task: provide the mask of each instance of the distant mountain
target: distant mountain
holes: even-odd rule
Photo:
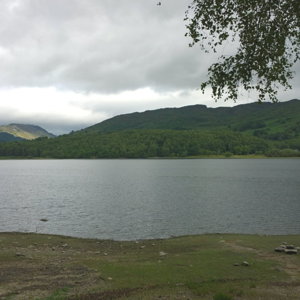
[[[4,132],[0,132],[0,142],[18,141],[21,141],[25,139],[20,138],[8,133]]]
[[[140,129],[164,129],[179,130],[202,129],[215,129],[224,128],[236,131],[251,131],[264,130],[265,134],[269,134],[280,131],[292,130],[300,126],[300,100],[295,99],[286,102],[274,103],[255,103],[239,105],[234,107],[228,107],[208,108],[204,105],[199,105],[187,106],[179,108],[166,108],[138,113],[136,112],[117,116],[92,126],[85,129],[85,131],[96,132],[110,132],[123,130]]]
[[[32,140],[41,137],[54,137],[54,135],[48,132],[44,129],[40,127],[35,125],[15,124],[10,124],[8,125],[0,126],[0,141],[17,140],[25,139],[26,140]]]

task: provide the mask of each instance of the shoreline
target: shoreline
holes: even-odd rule
[[[128,158],[93,158],[95,157],[87,158],[64,158],[42,157],[0,157],[0,160],[180,160],[201,159],[234,159],[232,160],[239,159],[300,159],[300,157],[298,156],[276,156],[254,155],[233,155],[229,156],[223,155],[210,155],[208,156],[198,156],[176,157],[162,157]]]
[[[149,238],[142,238],[123,240],[111,239],[107,238],[87,237],[60,234],[46,233],[37,232],[7,231],[0,231],[0,235],[24,236],[28,235],[28,236],[32,235],[50,237],[54,237],[66,239],[90,240],[95,241],[109,241],[119,243],[141,242],[161,241],[165,241],[175,239],[180,239],[197,237],[214,236],[218,237],[221,236],[242,236],[249,237],[272,238],[277,238],[284,237],[282,238],[294,237],[298,237],[300,242],[300,233],[290,234],[278,234],[256,233],[249,233],[219,232],[207,233],[209,232],[192,234],[175,235],[171,235],[167,237]]]

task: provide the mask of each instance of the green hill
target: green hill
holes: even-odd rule
[[[230,108],[231,107],[208,108],[203,105],[196,105],[179,108],[169,108],[161,109],[139,113],[126,114],[117,116],[85,129],[85,131],[98,132],[108,132],[133,129],[164,129],[179,130],[202,129],[208,130],[215,129],[227,129],[237,131],[248,132],[266,138],[276,139],[275,134],[280,140],[280,134],[284,134],[291,138],[299,134],[300,122],[300,100],[290,100],[292,101],[277,103],[255,103],[240,105]]]
[[[269,103],[240,105],[232,108],[208,108],[202,105],[189,106],[181,108],[172,108],[122,115],[110,119],[80,131],[50,139],[43,137],[30,141],[0,143],[0,156],[19,157],[80,158],[137,158],[160,157],[192,157],[216,155],[230,156],[237,155],[296,156],[300,156],[300,100],[292,100],[291,101],[274,104]]]
[[[54,137],[54,135],[48,132],[44,129],[40,127],[35,125],[15,124],[10,124],[8,125],[0,126],[0,133],[6,133],[11,135],[17,138],[19,138],[27,140],[32,140],[41,137]]]

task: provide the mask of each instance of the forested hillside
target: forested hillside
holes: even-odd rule
[[[272,156],[300,156],[300,100],[294,100],[289,102],[274,104],[258,104],[242,105],[231,108],[222,108],[210,109],[203,106],[191,106],[178,109],[165,109],[142,113],[119,116],[83,130],[54,138],[41,138],[31,141],[24,141],[0,143],[0,157],[38,157],[61,158],[137,158],[160,157],[185,157],[219,155],[229,156],[234,155],[250,155],[254,154]],[[164,128],[146,128],[155,126]]]
[[[227,129],[235,131],[246,132],[265,138],[276,139],[278,134],[278,139],[285,138],[291,138],[296,136],[295,131],[299,131],[300,125],[300,100],[290,100],[292,101],[277,103],[255,103],[240,105],[230,108],[231,107],[208,108],[203,105],[196,105],[179,108],[168,108],[138,113],[134,113],[117,116],[90,127],[84,130],[91,131],[97,131],[108,132],[132,129],[165,129],[178,130],[201,129]]]
[[[190,130],[183,131],[169,130],[130,130],[128,131],[105,133],[91,133],[85,132],[75,133],[50,139],[46,138],[41,138],[31,141],[0,143],[0,156],[17,157],[38,157],[61,158],[135,158],[158,157],[181,157],[206,155],[224,155],[228,156],[235,155],[264,154],[270,156],[299,156],[300,144],[300,138],[280,141],[270,141],[243,133],[228,131],[212,131]]]

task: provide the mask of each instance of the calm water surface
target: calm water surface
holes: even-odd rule
[[[181,235],[219,232],[273,234],[300,234],[300,159],[253,159],[249,160],[217,159],[204,159],[202,160],[8,160],[0,161],[0,231],[15,231],[49,233],[85,237],[125,240],[168,237]],[[49,222],[41,222],[40,218],[46,218]]]

